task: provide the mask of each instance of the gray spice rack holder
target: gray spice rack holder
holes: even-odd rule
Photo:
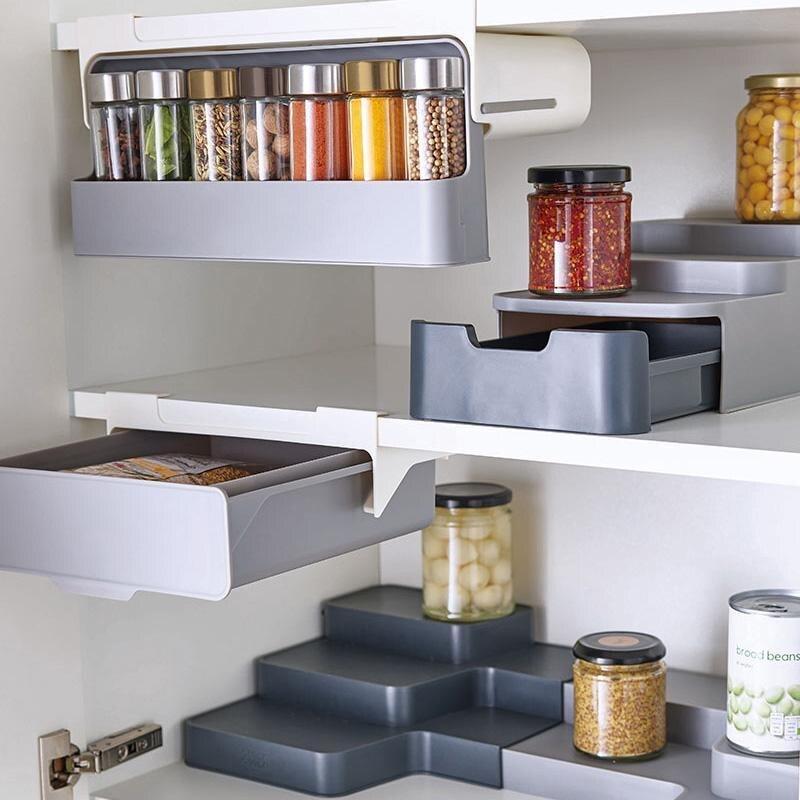
[[[467,168],[463,176],[442,180],[416,181],[357,181],[113,182],[84,179],[71,182],[74,251],[76,255],[183,258],[261,262],[432,267],[488,261],[488,241],[482,128],[467,117]],[[268,65],[358,59],[451,55],[469,59],[463,47],[451,39],[318,47],[271,48],[258,51],[110,57],[99,59],[92,71]]]
[[[709,800],[797,800],[798,760],[769,760],[736,753],[725,744],[725,690],[722,678],[671,670],[668,679],[668,744],[665,753],[652,761],[618,764],[586,757],[572,748],[571,651],[567,648],[533,643],[531,610],[523,605],[505,619],[462,625],[430,621],[421,616],[421,592],[406,587],[378,586],[327,602],[324,612],[325,637],[264,657],[257,662],[257,695],[187,720],[185,761],[191,766],[320,795],[342,795],[418,771],[559,800]]]
[[[795,226],[746,225],[731,221],[671,220],[634,223],[634,290],[618,298],[548,298],[521,291],[495,294],[501,339],[479,343],[471,326],[412,322],[411,416],[417,418],[608,434],[646,433],[651,423],[711,408],[728,412],[800,393],[800,349],[796,345],[795,324],[800,311],[800,230]]]

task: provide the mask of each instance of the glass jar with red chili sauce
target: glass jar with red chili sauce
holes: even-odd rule
[[[631,288],[631,194],[624,190],[624,184],[631,180],[631,172],[628,166],[591,165],[531,167],[528,171],[528,182],[534,185],[528,197],[529,215],[529,290],[536,294],[578,296],[623,294]]]

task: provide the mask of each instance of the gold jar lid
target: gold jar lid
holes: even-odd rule
[[[745,89],[749,90],[760,89],[800,89],[800,74],[796,73],[789,73],[785,74],[765,74],[748,76],[745,81]]]
[[[223,68],[225,69],[194,69],[188,71],[188,94],[190,99],[229,99],[238,97],[237,73],[236,69]]]
[[[348,93],[366,93],[399,90],[399,74],[398,61],[391,59],[379,60],[355,61],[346,62],[344,66],[345,78],[345,88]]]

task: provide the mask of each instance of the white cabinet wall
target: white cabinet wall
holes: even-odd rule
[[[692,670],[725,672],[726,598],[736,590],[797,585],[797,570],[790,557],[800,539],[796,491],[775,487],[484,459],[453,458],[439,469],[438,479],[496,479],[515,488],[515,583],[518,600],[536,606],[539,635],[552,643],[569,644],[589,630],[620,627],[649,630],[666,641],[670,665]],[[410,318],[475,323],[479,339],[493,338],[497,323],[490,299],[494,292],[525,288],[527,280],[526,172],[529,165],[553,163],[623,163],[632,165],[633,219],[730,216],[733,187],[734,119],[747,98],[742,83],[749,73],[795,72],[800,66],[795,45],[783,45],[592,53],[593,83],[592,111],[585,125],[572,133],[486,143],[491,264],[399,275],[389,270],[376,271],[376,335],[378,344],[406,343]],[[386,582],[419,581],[418,542],[410,537],[382,545],[382,579]]]
[[[733,117],[745,98],[740,84],[747,73],[798,69],[794,46],[594,54],[594,109],[586,126],[572,134],[506,141],[486,147],[492,263],[474,267],[423,271],[319,268],[74,258],[71,254],[67,180],[88,171],[88,136],[81,123],[76,56],[50,52],[48,17],[57,20],[98,13],[180,13],[291,4],[286,2],[69,0],[19,2],[0,28],[0,67],[22,79],[5,83],[0,143],[4,195],[0,222],[4,251],[0,307],[0,455],[50,445],[91,430],[68,419],[68,387],[373,343],[406,344],[410,317],[475,322],[482,337],[495,331],[491,292],[524,287],[526,279],[525,170],[532,163],[599,160],[632,164],[637,218],[713,213],[729,209]],[[219,605],[170,597],[138,596],[127,604],[68,596],[40,578],[0,573],[0,798],[32,800],[38,796],[35,736],[58,726],[70,727],[78,743],[147,718],[164,723],[166,744],[161,752],[79,785],[77,796],[180,758],[180,719],[243,695],[253,687],[253,657],[318,635],[320,600],[379,580],[378,551],[372,548],[237,590]],[[562,644],[591,629],[624,624],[650,630],[667,640],[673,665],[722,672],[726,595],[736,589],[795,582],[790,552],[798,540],[796,490],[488,460],[455,458],[440,469],[440,478],[483,477],[510,484],[515,490],[517,599],[535,604],[541,637]],[[416,536],[381,546],[381,580],[416,582],[419,572]]]

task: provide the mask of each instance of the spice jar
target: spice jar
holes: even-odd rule
[[[136,93],[139,100],[140,130],[140,148],[142,159],[142,179],[156,181],[189,179],[191,171],[191,137],[186,100],[186,81],[184,71],[176,69],[140,71],[136,73]]]
[[[199,181],[228,181],[241,179],[241,124],[236,69],[197,69],[188,71],[188,89],[190,101],[192,140],[192,159],[193,179]]]
[[[573,668],[574,698],[574,746],[582,752],[600,758],[618,760],[641,760],[655,756],[666,747],[666,684],[665,647],[658,638],[646,634],[629,632],[603,632],[581,637],[572,650],[576,658]]]
[[[736,214],[743,222],[800,222],[800,102],[800,74],[751,75],[745,82],[745,87],[749,92],[749,102],[740,112],[737,118]]]
[[[286,93],[286,73],[283,67],[244,67],[239,69],[239,86],[241,98],[242,142],[242,159],[244,180],[290,180],[289,108]]]
[[[511,489],[492,483],[453,483],[438,486],[436,490],[434,522],[423,531],[423,611],[426,616],[439,620],[457,622],[473,622],[505,616],[514,611],[511,552],[512,537],[510,504],[512,497]]]
[[[403,108],[399,85],[398,61],[394,60],[348,61],[344,67],[345,85],[347,93],[350,151],[350,176],[352,180],[396,180],[405,178],[405,158],[403,124]]]
[[[418,57],[401,60],[401,85],[404,93],[405,141],[408,180],[426,180],[456,177],[464,173],[466,166],[466,139],[463,62],[460,57]]]
[[[290,97],[290,155],[292,180],[347,180],[349,173],[346,101],[344,97],[341,64],[295,64],[288,67],[288,90]]]
[[[528,170],[528,182],[533,184],[533,192],[528,195],[529,217],[529,290],[534,293],[548,295],[615,295],[625,293],[631,286],[631,194],[624,191],[624,184],[631,179],[630,168],[626,166],[595,165],[532,167]]]
[[[139,112],[135,100],[134,77],[132,72],[89,74],[87,82],[87,93],[90,106],[90,123],[93,149],[94,175],[97,180],[136,180],[140,178]]]

